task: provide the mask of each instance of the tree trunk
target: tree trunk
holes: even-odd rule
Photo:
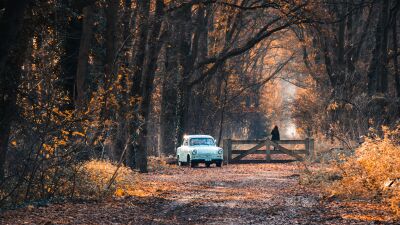
[[[176,116],[177,119],[175,133],[175,146],[181,145],[182,138],[186,130],[188,115],[188,107],[190,102],[191,88],[189,85],[190,76],[192,75],[198,52],[198,43],[202,29],[198,26],[195,30],[194,34],[191,26],[192,22],[192,12],[190,7],[186,6],[180,9],[176,16],[177,20],[180,25],[178,33],[179,33],[178,45],[178,54],[179,72],[177,88],[178,88],[177,93]],[[199,18],[203,15],[199,15],[196,22],[202,22]],[[200,8],[198,13],[203,12],[205,9]]]
[[[123,50],[124,56],[122,60],[122,64],[124,68],[128,68],[131,60],[131,55],[133,40],[131,33],[132,33],[132,29],[135,25],[135,21],[134,15],[135,11],[133,10],[132,9],[132,0],[125,0],[124,13],[122,21],[123,21],[123,36],[122,40],[124,45]]]
[[[106,11],[105,11],[107,23],[106,21],[106,30],[105,39],[106,39],[105,43],[106,47],[105,66],[105,73],[108,79],[110,79],[108,82],[111,82],[111,77],[112,77],[114,72],[115,72],[115,65],[114,65],[116,57],[117,47],[117,28],[118,18],[119,0],[108,0],[107,3],[108,5]]]
[[[165,66],[166,74],[163,78],[162,89],[161,103],[160,124],[160,147],[161,152],[165,155],[174,155],[176,150],[174,138],[176,119],[177,90],[176,88],[177,80],[178,69],[177,58],[177,49],[176,42],[170,39],[175,39],[177,34],[176,29],[177,24],[173,24],[168,27],[171,33],[169,41],[166,45],[165,55]],[[172,21],[169,21],[168,24],[172,24]]]
[[[188,107],[190,99],[189,97],[190,95],[190,90],[187,85],[183,82],[179,82],[178,87],[179,85],[177,96],[177,102],[176,117],[177,117],[175,133],[175,146],[179,146],[182,144],[182,140],[185,132],[187,130],[186,127],[187,126],[186,121],[188,113]]]
[[[76,78],[76,87],[77,93],[75,97],[75,105],[80,109],[84,108],[85,102],[85,79],[88,72],[88,68],[89,52],[93,35],[93,10],[92,6],[88,6],[83,9],[83,13],[84,19],[81,39],[79,51],[77,71]]]
[[[397,20],[396,22],[397,14],[397,9],[394,15],[392,31],[393,39],[393,59],[395,82],[397,97],[400,98],[400,75],[398,61],[398,53],[397,26]]]
[[[71,7],[71,1],[66,0],[62,0],[61,3],[62,7],[58,13],[60,21],[62,21],[61,29],[58,31],[62,39],[62,46],[64,51],[62,56],[61,65],[61,72],[60,74],[62,87],[65,91],[70,100],[67,104],[63,106],[64,110],[72,109],[73,111],[77,92],[76,85],[77,84],[76,80],[78,61],[79,48],[81,43],[80,39],[82,34],[82,22],[77,16],[73,16],[67,13],[67,8]]]
[[[136,32],[137,36],[137,40],[135,42],[134,51],[135,55],[133,59],[133,71],[132,85],[130,89],[130,97],[135,99],[136,102],[140,94],[140,88],[142,76],[142,72],[144,65],[145,56],[147,40],[148,36],[148,22],[150,6],[150,1],[136,0],[137,9],[136,26],[137,30]],[[136,150],[137,148],[137,142],[138,140],[137,135],[139,135],[138,130],[141,118],[139,118],[137,109],[140,103],[135,102],[131,111],[132,115],[129,124],[129,135],[133,136],[131,137],[132,142],[128,149],[128,156],[126,160],[128,165],[132,168],[139,167],[136,163],[136,158],[142,158],[145,156],[137,156]],[[129,158],[132,156],[136,156],[133,158]]]
[[[400,101],[400,74],[398,60],[398,53],[399,55],[398,48],[398,42],[397,25],[398,27],[397,19],[398,13],[400,9],[400,2],[397,2],[394,8],[393,9],[393,16],[391,21],[392,25],[392,31],[393,55],[394,79],[395,77],[395,87],[397,99],[397,103],[398,102]],[[400,104],[397,104],[397,115],[399,115],[400,113]]]
[[[123,45],[121,50],[123,55],[121,59],[120,66],[118,74],[122,74],[122,79],[120,80],[122,89],[122,94],[117,97],[119,106],[119,110],[117,113],[117,131],[115,143],[115,147],[122,148],[127,144],[127,149],[126,154],[124,159],[126,165],[130,165],[133,169],[135,163],[128,159],[134,159],[134,155],[131,155],[134,153],[133,146],[127,142],[131,141],[129,139],[127,118],[129,107],[126,103],[126,101],[129,97],[128,89],[129,89],[126,78],[129,77],[130,71],[129,69],[130,67],[133,40],[132,36],[133,28],[135,25],[135,21],[134,16],[135,12],[132,8],[132,0],[124,0],[124,11],[122,21],[123,25],[122,40],[122,45]]]
[[[25,9],[29,1],[27,0],[21,0],[17,1],[9,0],[4,3],[5,9],[2,17],[0,21],[0,34],[1,32],[0,39],[0,72],[1,74],[7,61],[9,56],[10,50],[14,47],[16,43],[16,39],[21,28],[24,15]]]
[[[131,91],[131,97],[138,97],[140,94],[140,88],[142,76],[146,54],[146,47],[148,36],[149,25],[149,21],[150,1],[137,0],[136,2],[138,10],[137,21],[137,38],[135,46],[134,45],[135,56],[133,60],[133,67],[134,71],[133,76],[133,85]]]
[[[117,80],[117,69],[116,65],[117,61],[117,52],[118,36],[119,32],[118,25],[119,19],[118,21],[119,5],[120,0],[106,0],[107,6],[105,9],[106,24],[105,31],[105,47],[104,70],[105,76],[104,80],[105,86],[105,90],[109,90],[111,85]],[[112,160],[117,161],[119,160],[123,151],[124,145],[123,141],[119,137],[123,128],[118,124],[119,126],[112,130],[110,137],[111,141],[110,145]],[[105,112],[104,118],[111,118],[116,121],[118,118],[116,114],[111,112],[105,108],[104,112]],[[109,101],[107,96],[105,101]],[[107,105],[107,103],[104,104]]]
[[[21,67],[25,58],[24,55],[27,48],[28,38],[29,35],[27,29],[21,32],[25,10],[28,1],[7,1],[3,18],[0,22],[0,31],[1,35],[0,48],[0,124],[0,181],[4,180],[5,169],[5,165],[7,154],[10,131],[10,129],[16,110],[16,105],[17,91],[22,72]]]
[[[224,120],[226,104],[227,103],[228,89],[227,90],[228,83],[228,79],[226,76],[224,80],[223,96],[222,105],[220,113],[220,121],[219,125],[218,140],[218,144],[216,145],[220,146],[223,135]],[[221,90],[220,92],[222,92]]]
[[[163,41],[164,36],[159,36],[161,28],[164,5],[163,0],[156,0],[156,8],[152,30],[149,37],[148,42],[148,51],[146,59],[146,64],[142,75],[141,94],[142,100],[140,108],[140,115],[144,122],[141,132],[139,133],[137,153],[136,156],[136,164],[140,171],[141,172],[147,172],[147,157],[148,125],[150,117],[151,105],[151,98],[153,91],[155,73],[157,68],[157,61],[161,48]]]
[[[375,46],[373,52],[368,74],[368,90],[370,97],[378,93],[386,93],[388,84],[387,75],[388,72],[387,67],[387,60],[388,56],[387,54],[388,32],[388,18],[389,0],[383,0],[381,6],[381,10],[375,34]]]

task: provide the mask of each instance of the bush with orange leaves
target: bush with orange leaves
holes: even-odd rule
[[[329,192],[335,195],[350,198],[357,198],[380,199],[389,203],[396,214],[400,217],[400,124],[395,129],[390,130],[386,127],[383,128],[383,138],[375,135],[366,139],[362,145],[356,149],[355,155],[349,158],[342,163],[336,165],[341,172],[342,178],[329,187]]]
[[[80,198],[99,199],[106,197],[114,196],[119,197],[123,196],[134,190],[136,186],[138,177],[136,173],[129,168],[124,166],[119,167],[108,161],[102,160],[92,160],[84,163],[78,173],[77,177],[74,191],[76,197]],[[116,171],[117,171],[115,178],[116,179],[112,179]],[[110,185],[110,180],[112,182]]]

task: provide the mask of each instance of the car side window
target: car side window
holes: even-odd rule
[[[183,143],[184,146],[188,146],[188,139],[185,139]]]

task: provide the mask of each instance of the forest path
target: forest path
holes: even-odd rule
[[[383,222],[386,213],[373,210],[379,217],[357,216],[359,217],[345,216],[354,214],[356,208],[356,213],[360,214],[360,207],[351,206],[335,203],[325,203],[319,200],[318,191],[299,185],[299,168],[295,163],[289,164],[261,164],[231,165],[220,168],[191,168],[187,167],[166,169],[158,172],[142,175],[140,179],[143,187],[147,187],[140,191],[138,196],[116,199],[98,203],[76,203],[54,204],[44,207],[34,207],[5,212],[0,219],[0,224],[236,224],[362,224],[390,224],[390,222]],[[367,207],[361,214],[369,212]]]

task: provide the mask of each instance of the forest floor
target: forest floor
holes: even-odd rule
[[[400,224],[392,219],[389,210],[377,204],[358,201],[325,200],[317,189],[299,185],[299,166],[295,163],[288,164],[253,164],[231,165],[220,168],[203,168],[173,167],[148,174],[140,175],[140,187],[136,195],[112,199],[100,202],[89,202],[54,204],[40,207],[32,206],[4,212],[0,217],[0,224],[236,224],[371,224]]]

